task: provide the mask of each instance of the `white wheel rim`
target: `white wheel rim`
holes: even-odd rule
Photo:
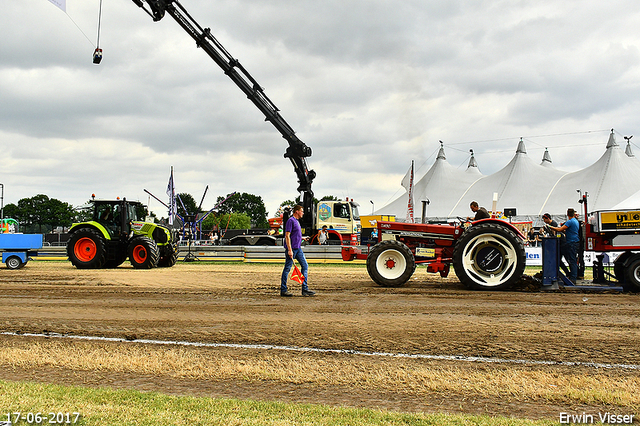
[[[636,267],[635,267],[633,271],[633,275],[636,282],[640,283],[640,265]]]
[[[476,283],[485,286],[497,286],[503,284],[513,276],[516,271],[517,255],[515,247],[506,239],[496,235],[490,234],[481,234],[472,239],[467,245],[463,254],[462,261],[463,266],[469,278]],[[478,261],[486,262],[488,266],[479,264]],[[478,258],[479,253],[483,255],[482,259]]]
[[[406,260],[402,254],[398,251],[393,249],[387,249],[379,255],[376,261],[376,269],[380,276],[390,280],[398,278],[406,271]]]
[[[20,263],[20,261],[19,260],[15,258],[10,258],[7,263],[10,269],[16,269],[19,267]]]

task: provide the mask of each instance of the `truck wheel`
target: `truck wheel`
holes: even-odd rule
[[[234,237],[229,241],[229,245],[238,246],[248,246],[250,245],[248,240],[244,237]]]
[[[453,255],[453,264],[456,275],[467,288],[479,290],[500,290],[510,287],[520,279],[526,265],[526,256],[522,240],[511,230],[504,226],[493,223],[486,223],[472,226],[465,231],[455,244]]]
[[[14,270],[19,269],[24,266],[23,262],[21,260],[18,256],[10,256],[5,262],[8,269]]]
[[[631,253],[627,252],[619,256],[614,263],[614,276],[619,283],[625,283],[625,275],[626,271],[624,265],[624,264]]]
[[[640,291],[640,256],[636,255],[633,259],[631,259],[625,271],[624,290],[636,292]]]
[[[259,237],[258,243],[257,241],[256,245],[261,246],[274,246],[277,244],[276,243],[275,239],[264,237],[260,238]]]
[[[134,268],[139,269],[150,269],[157,266],[159,258],[159,250],[155,242],[146,236],[138,236],[131,241],[128,248],[129,259]]]
[[[96,230],[89,228],[83,228],[73,233],[70,238],[67,244],[67,254],[69,259],[74,266],[79,269],[101,269],[105,263],[105,241],[103,236]]]
[[[389,287],[397,287],[402,285],[407,282],[415,270],[415,259],[410,249],[403,243],[393,240],[387,240],[379,243],[372,247],[367,258],[367,269],[370,276],[378,285]]]

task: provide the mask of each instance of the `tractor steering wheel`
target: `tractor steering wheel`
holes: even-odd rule
[[[455,217],[462,223],[473,222],[468,218],[464,218],[459,216]]]

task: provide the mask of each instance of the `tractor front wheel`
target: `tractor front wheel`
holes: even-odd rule
[[[159,258],[159,251],[158,247],[154,241],[146,236],[140,236],[133,239],[129,245],[128,250],[129,259],[133,267],[137,269],[150,269],[157,266]]]
[[[67,244],[67,254],[69,259],[74,266],[79,269],[99,269],[103,267],[105,263],[106,254],[105,247],[106,244],[104,238],[97,230],[89,228],[84,228],[77,231],[73,232]]]
[[[176,264],[178,256],[178,247],[168,244],[163,248],[163,253],[158,262],[158,267],[172,267]]]
[[[379,243],[372,247],[367,258],[367,269],[370,276],[378,285],[389,287],[397,287],[406,283],[409,279],[415,270],[415,259],[410,249],[404,244],[395,240],[387,240]]]

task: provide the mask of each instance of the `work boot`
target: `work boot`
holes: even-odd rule
[[[281,297],[293,297],[293,294],[291,292],[287,291],[281,291],[280,294]]]
[[[308,297],[312,297],[315,296],[315,292],[311,290],[302,290],[302,296]]]

